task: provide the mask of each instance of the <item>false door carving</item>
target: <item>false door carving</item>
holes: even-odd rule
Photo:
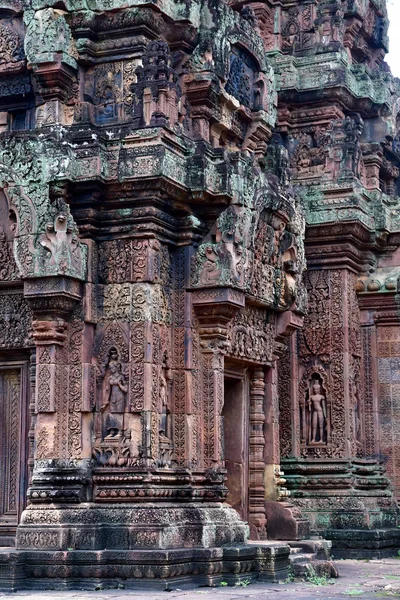
[[[1,468],[0,489],[0,546],[14,546],[15,533],[20,514],[24,507],[28,471],[27,464],[28,404],[27,367],[23,364],[12,364],[0,365],[0,462]]]

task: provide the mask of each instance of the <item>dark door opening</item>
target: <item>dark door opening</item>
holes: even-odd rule
[[[227,373],[224,382],[224,399],[223,418],[225,461],[228,478],[226,484],[229,490],[227,501],[231,506],[237,510],[244,521],[248,521],[248,470],[249,466],[248,425],[248,383],[245,374],[233,374]]]

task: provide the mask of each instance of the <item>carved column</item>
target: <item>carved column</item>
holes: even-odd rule
[[[70,340],[74,336],[73,325],[69,321],[74,307],[81,297],[81,284],[77,281],[67,278],[50,277],[24,281],[24,293],[33,311],[33,335],[36,345],[35,432],[34,466],[31,484],[28,491],[28,497],[31,502],[79,502],[82,498],[85,466],[82,461],[81,418],[80,409],[82,381],[81,354],[77,356],[77,364],[74,369],[74,360],[70,350]]]
[[[201,340],[203,392],[203,412],[204,430],[203,453],[205,467],[214,470],[223,469],[224,462],[223,447],[222,412],[224,401],[224,356],[226,349],[228,333],[228,326],[231,320],[237,312],[244,304],[244,295],[229,289],[221,289],[219,290],[203,290],[193,293],[192,301],[199,324],[198,332]]]
[[[249,449],[249,518],[251,537],[253,539],[266,539],[265,492],[264,476],[265,472],[264,452],[265,442],[264,429],[265,415],[264,411],[265,393],[265,374],[263,369],[260,367],[253,371],[250,383],[250,426]]]

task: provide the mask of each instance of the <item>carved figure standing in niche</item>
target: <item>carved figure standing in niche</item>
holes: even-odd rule
[[[321,388],[320,383],[315,379],[311,387],[311,392],[309,402],[309,409],[311,413],[311,438],[310,443],[323,443],[324,439],[324,433],[327,415],[326,408],[326,400],[324,394],[321,393]]]
[[[118,358],[117,350],[114,348],[110,350],[109,360],[104,374],[103,387],[103,394],[101,410],[103,414],[103,435],[104,439],[108,439],[120,437],[124,431],[124,417],[126,402],[126,397],[128,389],[125,377],[121,370],[121,364]]]
[[[164,355],[163,366],[160,376],[159,383],[159,393],[161,408],[159,431],[159,462],[160,466],[167,467],[171,466],[173,445],[172,444],[172,427],[169,402],[169,394],[172,377],[167,353]]]

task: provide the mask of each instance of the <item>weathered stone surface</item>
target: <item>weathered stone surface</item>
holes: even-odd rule
[[[268,579],[285,575],[287,546],[264,540],[327,535],[350,550],[352,529],[372,536],[368,548],[380,552],[379,530],[385,530],[385,552],[396,546],[398,472],[398,369],[400,329],[397,299],[400,258],[398,109],[400,87],[383,62],[387,46],[385,1],[280,2],[96,0],[29,0],[0,3],[0,374],[1,414],[0,543],[17,542],[4,571],[4,587],[14,588],[19,577],[28,585],[45,586],[48,578],[58,579],[57,585],[94,585],[115,576],[141,580],[162,577],[212,584],[230,572]]]

